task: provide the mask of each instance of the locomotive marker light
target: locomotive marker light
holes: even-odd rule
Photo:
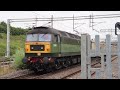
[[[38,56],[42,55],[40,54],[42,53],[37,53]]]

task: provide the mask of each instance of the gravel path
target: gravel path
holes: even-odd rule
[[[29,69],[24,69],[26,70],[19,70],[15,72],[13,72],[9,74],[0,76],[0,79],[9,79],[21,76],[32,73],[34,72],[27,70]]]

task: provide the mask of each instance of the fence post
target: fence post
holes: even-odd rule
[[[87,35],[86,34],[82,34],[81,37],[81,78],[83,79],[87,79],[87,61],[86,58],[87,60],[87,56],[86,47],[87,43],[86,38],[87,40]]]
[[[106,69],[107,73],[106,71],[107,77],[108,79],[112,79],[112,70],[111,57],[111,40],[110,35],[106,35],[106,67],[107,71]]]
[[[120,35],[118,35],[118,42],[117,46],[118,50],[118,77],[120,80]]]
[[[105,63],[104,58],[104,54],[101,54],[101,79],[103,74],[104,77],[104,75]]]
[[[99,35],[95,35],[95,45],[96,47],[95,52],[95,56],[100,56],[100,44]]]
[[[91,79],[91,60],[90,53],[91,47],[90,49],[91,45],[91,40],[90,42],[91,38],[90,35],[87,35],[87,46],[86,44],[87,48],[87,78],[90,79]]]
[[[95,56],[100,56],[100,39],[99,35],[95,35],[95,45],[96,47],[95,52]],[[101,72],[99,71],[101,70],[96,70],[96,79],[100,79]]]
[[[101,74],[100,70],[96,70],[96,79],[100,79],[101,75]]]

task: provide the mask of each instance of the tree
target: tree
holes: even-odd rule
[[[24,29],[20,28],[10,27],[10,34],[13,35],[25,35],[29,30],[28,29]],[[7,25],[3,20],[0,24],[0,33],[7,33]]]

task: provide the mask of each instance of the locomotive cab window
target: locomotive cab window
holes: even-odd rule
[[[54,35],[54,37],[53,41],[56,42],[60,42],[60,38],[59,35]]]
[[[39,34],[39,41],[51,41],[51,34]]]
[[[26,41],[38,41],[38,34],[28,34],[26,38]]]
[[[47,41],[51,41],[51,34],[28,34],[26,38],[26,41],[43,41],[41,42]]]

